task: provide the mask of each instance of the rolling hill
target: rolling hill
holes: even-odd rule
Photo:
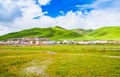
[[[58,26],[54,26],[56,27],[42,28],[35,28],[24,30],[17,32],[11,33],[1,36],[0,35],[0,40],[4,40],[12,38],[28,37],[46,37],[52,40],[65,40],[63,39],[72,40],[120,40],[120,26],[117,26],[105,27],[94,30],[77,29],[69,30],[68,30]]]
[[[72,31],[73,30],[67,30],[61,27],[57,26],[53,27],[45,28],[34,28],[26,30],[25,30],[18,32],[11,33],[1,36],[0,35],[0,40],[4,40],[12,38],[28,37],[46,37],[51,39],[52,40],[56,40],[69,39],[73,39],[81,37],[83,37],[83,35],[77,33]]]
[[[97,29],[91,32],[87,33],[87,35],[92,37],[96,39],[107,40],[120,40],[120,26],[112,26],[110,27],[105,27]]]
[[[77,29],[73,29],[71,30],[77,33],[82,34],[84,35],[93,31],[92,29],[85,29],[75,28]]]

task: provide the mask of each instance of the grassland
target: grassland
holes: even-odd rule
[[[94,31],[88,33],[88,36],[91,36],[96,39],[105,40],[120,40],[120,26],[112,26],[110,27],[105,27],[97,29]]]
[[[120,77],[120,45],[46,45],[44,46],[0,46],[0,77]]]
[[[17,32],[10,33],[2,36],[0,36],[0,40],[4,40],[13,38],[28,37],[34,37],[49,38],[51,40],[120,40],[120,26],[113,26],[109,27],[111,26],[95,29],[97,30],[93,30],[89,29],[91,30],[82,29],[78,29],[68,30],[58,26],[54,26],[56,27],[42,28],[35,28],[24,30]]]
[[[54,40],[70,39],[73,39],[78,38],[84,36],[71,30],[67,30],[62,28],[58,26],[54,26],[56,27],[42,28],[35,28],[24,30],[17,32],[11,33],[1,36],[0,35],[0,40],[4,40],[13,38],[28,37],[33,37],[48,38]]]

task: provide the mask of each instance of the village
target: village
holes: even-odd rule
[[[61,44],[75,44],[80,45],[95,44],[120,44],[120,39],[119,41],[117,40],[82,40],[78,41],[72,40],[66,40],[56,41],[50,40],[47,38],[13,38],[11,39],[0,41],[0,45],[46,45]]]

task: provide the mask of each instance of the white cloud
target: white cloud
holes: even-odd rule
[[[35,2],[31,1],[28,0],[28,2],[26,2],[27,4],[26,6],[23,2],[25,1],[20,1],[19,4],[21,7],[22,12],[23,16],[22,18],[19,18],[16,20],[15,21],[13,24],[15,25],[15,28],[18,27],[21,29],[24,29],[36,27],[44,27],[49,25],[51,24],[47,22],[52,20],[50,19],[51,18],[46,16],[43,14],[47,14],[47,10],[46,12],[42,12],[42,8],[39,6],[33,3]],[[35,17],[40,17],[40,20],[39,20],[35,19],[37,20],[33,19]]]
[[[91,4],[87,4],[80,6],[82,5],[76,5],[76,7],[79,7],[81,9],[91,8],[96,9],[108,9],[112,10],[117,9],[118,10],[119,9],[120,10],[119,6],[120,8],[120,1],[118,0],[97,0],[93,3]]]
[[[76,5],[76,7],[79,7],[80,9],[85,9],[85,8],[95,8],[95,9],[101,8],[101,6],[103,7],[104,6],[104,4],[108,3],[108,4],[110,4],[110,2],[113,2],[113,0],[96,0],[94,3],[91,4],[85,4],[85,5]],[[113,3],[112,4],[113,4]]]
[[[93,9],[95,10],[93,10],[89,13],[85,13],[88,15],[84,17],[86,18],[81,18],[84,19],[84,23],[81,25],[84,25],[84,28],[93,28],[93,29],[106,26],[120,26],[120,21],[119,23],[120,19],[120,7],[119,9],[120,5],[120,1],[118,0],[99,0],[95,1],[95,2],[91,4],[81,5],[83,6],[79,5],[77,5],[75,6],[80,8],[80,10],[92,8]]]
[[[46,10],[46,12],[42,12],[42,8],[39,8],[41,7],[33,3],[35,2],[27,0],[29,2],[24,3],[24,0],[20,1],[22,0],[19,0],[18,5],[20,5],[20,9],[22,10],[22,18],[19,18],[14,21],[14,23],[10,24],[14,26],[11,26],[15,29],[17,30],[15,31],[18,31],[23,29],[27,29],[37,27],[44,27],[53,26],[55,23],[55,19],[51,17],[47,16],[44,15],[48,13]],[[36,17],[41,17],[38,19],[33,19]],[[27,5],[24,4],[28,3],[27,4]]]
[[[21,13],[20,9],[19,8],[16,3],[12,4],[13,1],[9,0],[3,1],[5,0],[0,0],[0,22],[9,22],[13,21],[17,18],[22,16]]]
[[[52,1],[50,0],[38,0],[39,4],[42,5],[46,5],[50,3]]]
[[[42,8],[39,6],[35,4],[34,0],[18,0],[14,2],[12,2],[12,4],[13,5],[6,6],[8,5],[4,5],[8,10],[12,9],[11,10],[10,12],[14,12],[13,7],[17,7],[20,11],[22,15],[22,17],[15,17],[14,21],[13,22],[3,23],[5,22],[0,22],[0,35],[6,34],[7,33],[21,30],[36,27],[46,27],[55,26],[57,25],[68,29],[77,28],[97,28],[105,26],[113,26],[120,25],[120,8],[118,7],[120,3],[119,1],[117,2],[118,1],[113,2],[110,6],[103,9],[98,6],[101,5],[102,7],[102,3],[106,2],[107,1],[114,1],[112,0],[96,0],[98,1],[92,4],[80,6],[84,8],[81,9],[90,8],[95,8],[90,13],[86,11],[84,14],[83,14],[81,10],[75,11],[77,12],[68,11],[65,15],[63,11],[59,11],[64,15],[54,18],[44,15],[48,13],[46,10],[46,12],[42,12]],[[49,4],[49,2],[52,0],[39,0],[40,5],[44,5]],[[11,1],[14,1],[12,0],[7,0],[9,5],[10,4],[11,4]],[[36,17],[39,16],[39,19],[34,19],[32,18]],[[0,4],[1,2],[3,0],[0,0]],[[1,13],[1,9],[0,11]]]
[[[44,11],[43,13],[42,10],[38,5],[34,4],[34,1],[32,0],[19,0],[15,1],[11,0],[6,0],[9,1],[5,3],[5,1],[0,0],[0,3],[5,6],[5,9],[2,9],[9,12],[5,13],[7,12],[2,13],[3,18],[7,19],[8,20],[8,17],[11,16],[11,19],[8,21],[5,22],[1,21],[0,24],[0,26],[1,24],[0,29],[4,29],[5,30],[1,30],[0,33],[1,33],[0,35],[5,34],[9,32],[19,31],[20,30],[29,28],[34,27],[35,27],[36,24],[34,20],[32,19],[37,16],[41,16],[44,15]],[[16,6],[19,10],[20,9],[22,16],[23,17],[17,17],[14,19],[13,19],[15,15],[16,14],[12,13],[14,14],[12,17],[11,12],[13,12],[17,13],[15,12],[17,11],[12,8],[16,8]],[[1,16],[0,14],[0,19],[2,19]],[[6,14],[10,16],[8,16],[4,15]],[[13,22],[10,21],[13,20]],[[0,12],[1,14],[1,9]],[[45,14],[47,13],[46,11]],[[10,9],[10,13],[9,11]]]
[[[119,11],[103,10],[95,10],[91,11],[91,13],[85,18],[85,22],[86,28],[95,28],[93,29],[105,26],[118,26],[119,25],[120,27],[120,21],[119,23],[120,19],[120,15]]]
[[[81,17],[75,13],[71,11],[70,11],[64,16],[60,16],[56,18],[57,24],[58,25],[62,26],[63,27],[68,29],[72,29],[78,27],[83,27],[80,25],[83,21],[82,22]]]
[[[0,35],[3,35],[13,31],[12,29],[2,25],[0,25]]]

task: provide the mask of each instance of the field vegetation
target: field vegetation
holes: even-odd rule
[[[44,45],[40,46],[0,46],[0,77],[119,77],[120,75],[120,45]]]

